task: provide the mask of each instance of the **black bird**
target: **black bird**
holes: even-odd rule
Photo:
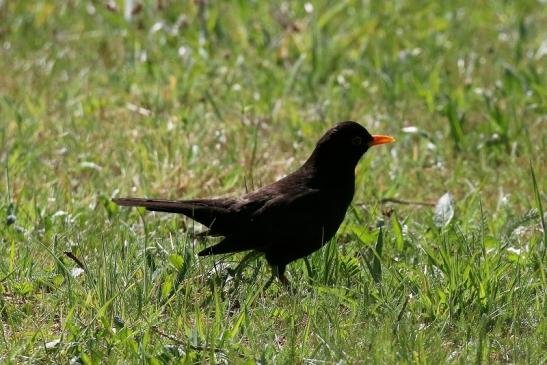
[[[264,255],[273,272],[272,278],[276,277],[284,284],[289,284],[284,274],[287,263],[306,256],[319,249],[332,238],[342,222],[354,195],[355,167],[362,156],[370,147],[396,141],[391,136],[371,135],[366,129],[356,122],[348,121],[340,123],[326,132],[318,142],[312,154],[302,166],[292,173],[274,183],[238,198],[200,199],[175,201],[169,200],[131,198],[118,198],[113,200],[117,205],[144,207],[148,210],[183,214],[208,227],[205,236],[223,236],[224,240],[199,252],[199,256],[222,254],[253,250]]]

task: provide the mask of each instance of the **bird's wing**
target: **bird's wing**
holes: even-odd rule
[[[206,199],[184,200],[179,201],[155,199],[131,198],[117,198],[112,201],[120,206],[126,206],[143,207],[150,211],[169,212],[183,214],[210,228],[222,227],[229,224],[233,218],[233,206],[237,204],[237,200],[232,198],[214,199]]]
[[[319,189],[306,188],[296,192],[289,192],[280,195],[268,201],[261,207],[252,214],[251,219],[255,228],[267,232],[276,231],[280,229],[289,229],[300,226],[303,223],[313,220],[320,214],[323,209],[323,195]]]
[[[306,217],[301,217],[315,200],[317,191],[309,189],[302,191],[283,192],[271,189],[264,189],[252,193],[242,198],[240,202],[234,206],[238,218],[233,220],[232,224],[220,234],[226,236],[222,241],[213,246],[204,249],[197,254],[201,256],[237,252],[254,249],[259,249],[265,245],[265,238],[269,240],[273,227],[294,226],[295,220],[305,221]],[[216,234],[218,232],[216,227],[210,231]]]

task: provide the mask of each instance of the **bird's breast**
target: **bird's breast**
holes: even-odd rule
[[[326,235],[328,236],[327,240],[331,238],[334,234],[342,222],[353,197],[353,191],[350,192],[346,191],[337,191],[331,193],[328,198],[325,198],[323,210],[323,219],[319,219],[324,227]]]

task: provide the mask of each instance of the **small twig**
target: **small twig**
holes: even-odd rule
[[[195,345],[193,345],[174,336],[166,333],[161,330],[156,326],[152,326],[152,330],[161,336],[167,338],[172,341],[179,345],[186,346],[194,350],[199,351],[213,351],[217,353],[220,353],[225,354],[223,350],[219,348],[203,346]]]
[[[85,266],[81,260],[77,257],[70,251],[64,251],[64,254],[73,260],[79,267],[85,271],[87,271]]]
[[[436,204],[431,202],[427,202],[413,201],[405,200],[394,198],[384,198],[380,200],[381,204],[390,203],[400,204],[409,205],[430,206],[435,206]]]

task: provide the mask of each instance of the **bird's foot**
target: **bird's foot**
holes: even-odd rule
[[[290,282],[285,275],[286,274],[282,274],[278,276],[278,278],[283,285],[283,286],[288,288],[291,287],[291,283]]]
[[[263,291],[267,290],[276,278],[277,278],[282,285],[285,289],[291,292],[294,292],[293,287],[290,282],[285,275],[284,271],[286,267],[272,266],[272,274],[270,278],[266,283],[262,289]]]

